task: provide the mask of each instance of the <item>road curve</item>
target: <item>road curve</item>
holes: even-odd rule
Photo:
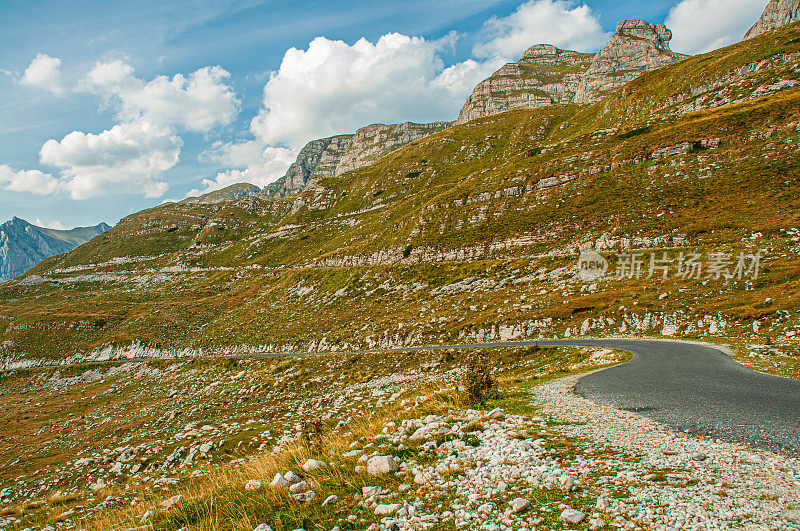
[[[576,394],[598,403],[636,412],[679,430],[745,444],[792,456],[800,456],[800,380],[768,375],[753,371],[736,362],[723,352],[713,347],[672,341],[621,340],[586,340],[540,341],[539,345],[562,345],[603,347],[626,351],[635,354],[628,362],[581,377],[574,388]]]

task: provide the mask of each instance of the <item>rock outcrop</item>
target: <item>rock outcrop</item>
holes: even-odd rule
[[[379,160],[393,151],[412,142],[445,129],[451,126],[452,122],[436,122],[425,124],[407,122],[402,124],[393,125],[375,124],[359,129],[353,137],[350,147],[342,157],[335,171],[336,176],[367,166]]]
[[[534,108],[558,104],[567,104],[572,102],[583,74],[590,66],[594,54],[589,54],[562,50],[552,45],[541,44],[530,47],[518,62],[506,64],[491,76],[477,85],[461,110],[456,125],[479,118],[518,108]]]
[[[685,57],[670,50],[669,43],[672,37],[672,32],[663,25],[655,25],[639,20],[626,20],[618,23],[616,31],[608,43],[594,58],[591,65],[578,86],[574,101],[578,103],[592,103],[597,101],[635,79],[643,73],[671,64]]]
[[[800,20],[800,0],[771,0],[766,7],[760,18],[754,26],[748,31],[743,40],[750,39],[764,33],[794,22]]]
[[[239,198],[258,194],[261,190],[259,187],[248,183],[237,183],[222,189],[207,193],[198,197],[190,197],[179,202],[187,204],[214,204],[229,201],[233,201]]]
[[[104,223],[91,227],[81,227],[70,230],[59,230],[45,228],[33,225],[22,219],[16,217],[0,226],[0,282],[4,282],[25,272],[45,258],[70,251],[79,245],[112,228]]]
[[[331,176],[335,174],[335,170],[339,160],[349,146],[353,135],[341,135],[314,140],[305,145],[298,155],[295,162],[291,165],[284,176],[276,183],[266,190],[268,195],[281,197],[298,190],[302,190],[312,178],[318,178],[322,176]]]
[[[305,189],[311,181],[337,176],[369,165],[409,143],[449,127],[452,122],[437,122],[426,124],[407,123],[391,125],[375,124],[359,129],[354,135],[343,135],[310,141],[300,152],[295,162],[290,167],[285,176],[275,183],[264,189],[263,194],[269,197],[282,197],[294,192]]]

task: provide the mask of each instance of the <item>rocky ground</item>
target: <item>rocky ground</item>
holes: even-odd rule
[[[62,397],[68,389],[112,398],[116,392],[127,398],[95,410],[92,420],[68,417],[26,436],[4,433],[3,483],[0,525],[1,529],[234,529],[446,530],[465,529],[493,531],[555,529],[800,529],[800,460],[675,432],[636,414],[594,404],[570,392],[580,373],[622,360],[615,352],[593,349],[532,349],[494,352],[503,397],[467,407],[458,389],[464,367],[455,353],[420,353],[418,360],[338,357],[233,361],[228,364],[182,362],[86,370],[72,377],[42,372],[35,387],[2,381],[11,410],[23,396],[44,413],[48,396]],[[324,418],[326,451],[297,450],[303,431],[299,421],[313,417]],[[83,423],[109,425],[111,430],[92,444],[81,433],[92,433]],[[14,451],[27,466],[24,470],[6,458]],[[153,401],[135,415],[131,411],[147,397]],[[357,373],[337,381],[348,368]],[[48,436],[56,426],[63,438]]]

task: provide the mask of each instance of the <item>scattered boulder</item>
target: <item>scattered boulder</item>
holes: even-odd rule
[[[337,504],[339,499],[337,495],[330,495],[322,502],[322,506],[332,506]]]
[[[577,524],[581,522],[585,519],[586,515],[582,512],[572,508],[568,507],[562,511],[559,517],[560,520],[573,524]]]
[[[522,498],[516,498],[509,503],[511,510],[512,514],[520,514],[525,512],[529,510],[532,504],[526,499]]]
[[[265,523],[261,523],[257,527],[252,530],[254,531],[273,531],[272,528]]]
[[[287,471],[283,476],[286,482],[290,485],[292,485],[300,482],[302,479],[292,471]]]
[[[375,507],[374,514],[377,516],[386,516],[394,514],[402,508],[401,504],[396,503],[394,504],[380,504]]]
[[[323,461],[312,459],[308,459],[302,466],[303,470],[308,473],[315,471],[325,466],[325,464]]]
[[[399,462],[395,457],[388,455],[376,456],[368,460],[367,465],[367,473],[371,475],[378,475],[392,473],[399,469]]]
[[[271,481],[270,486],[277,488],[281,488],[285,487],[289,484],[285,477],[279,473],[276,473],[273,480]]]
[[[175,506],[179,504],[183,501],[183,496],[179,494],[168,499],[163,501],[159,504],[162,509],[168,510]]]

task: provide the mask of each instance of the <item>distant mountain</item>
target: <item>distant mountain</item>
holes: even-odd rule
[[[80,227],[69,230],[62,230],[50,229],[33,225],[22,219],[16,217],[0,226],[0,282],[4,282],[25,272],[45,258],[67,252],[112,228],[104,222],[92,227]]]

